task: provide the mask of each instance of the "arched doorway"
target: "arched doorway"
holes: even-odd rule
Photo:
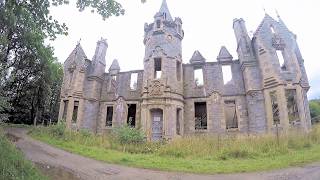
[[[152,138],[151,136],[152,141],[158,141],[162,139],[163,137],[163,110],[161,109],[153,109],[149,112],[151,112],[152,130]]]

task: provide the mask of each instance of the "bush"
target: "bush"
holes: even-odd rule
[[[113,133],[116,139],[122,144],[137,144],[141,143],[145,141],[145,137],[143,132],[141,130],[134,128],[127,126],[129,125],[125,125],[118,128],[115,128],[113,131]]]
[[[309,103],[310,112],[312,120],[313,125],[315,123],[319,123],[320,121],[320,100],[311,100]]]
[[[49,128],[49,132],[54,136],[59,137],[63,137],[65,133],[66,128],[66,124],[64,120],[60,120],[59,122],[58,120],[58,123],[54,125],[50,125]]]

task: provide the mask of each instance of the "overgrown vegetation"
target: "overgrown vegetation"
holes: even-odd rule
[[[315,100],[310,100],[309,102],[310,112],[312,120],[313,125],[315,123],[319,123],[320,121],[320,100],[318,99],[313,99]]]
[[[8,140],[5,136],[0,126],[0,179],[7,180],[43,180],[48,179],[42,175],[32,164],[23,157],[22,153],[17,150],[16,149],[14,145],[10,142]]]
[[[131,166],[176,171],[181,171],[199,173],[223,173],[253,171],[281,168],[294,165],[320,160],[320,127],[318,124],[311,132],[307,134],[297,131],[293,131],[279,137],[279,142],[274,135],[270,135],[255,136],[251,135],[227,136],[201,135],[178,138],[168,142],[161,142],[155,143],[143,141],[129,141],[125,140],[121,142],[119,138],[128,133],[120,131],[122,135],[112,133],[104,135],[96,135],[86,132],[81,131],[77,132],[65,130],[63,136],[58,136],[50,130],[57,128],[53,126],[34,129],[30,134],[35,138],[66,150],[96,159],[108,162],[123,164]]]

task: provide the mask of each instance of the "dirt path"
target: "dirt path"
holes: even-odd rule
[[[58,167],[73,173],[76,177],[87,180],[113,179],[118,180],[161,180],[165,179],[174,180],[238,180],[304,180],[320,180],[320,163],[316,163],[301,167],[296,167],[285,169],[266,172],[252,173],[227,174],[209,175],[203,175],[184,173],[168,172],[134,168],[110,164],[98,161],[67,152],[35,140],[26,135],[26,130],[19,128],[11,128],[6,131],[16,138],[16,146],[24,153],[27,158],[36,163],[44,164],[48,166]]]

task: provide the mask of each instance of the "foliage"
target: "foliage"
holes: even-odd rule
[[[22,153],[15,148],[15,146],[8,141],[1,129],[0,130],[0,179],[11,180],[43,180],[47,179],[47,178],[40,174],[36,168],[28,161],[23,157]]]
[[[63,74],[62,66],[53,55],[53,48],[44,43],[45,39],[55,40],[58,35],[67,35],[68,28],[65,23],[60,23],[51,16],[49,10],[51,6],[59,6],[70,2],[67,0],[36,0],[32,1],[26,0],[21,0],[17,1],[13,0],[11,1],[2,1],[0,4],[0,113],[1,121],[8,120],[13,123],[20,123],[31,124],[38,121],[43,122],[50,122],[57,119],[60,90]],[[113,16],[117,16],[124,13],[122,6],[117,2],[113,0],[77,0],[77,8],[81,11],[89,8],[101,15],[103,19]]]
[[[123,125],[123,126],[116,128],[115,128],[113,132],[118,141],[122,144],[143,143],[142,142],[144,141],[144,137],[145,137],[143,132],[142,131],[135,128],[133,128],[127,125]]]
[[[309,103],[311,117],[312,119],[312,123],[316,123],[320,122],[320,100],[311,100]]]
[[[310,133],[305,133],[293,130],[286,134],[281,134],[278,145],[274,134],[259,135],[218,136],[212,135],[197,135],[178,138],[165,143],[158,143],[146,142],[126,144],[120,143],[118,139],[111,134],[98,135],[90,134],[89,136],[85,135],[80,132],[70,131],[66,131],[63,137],[58,137],[52,136],[46,128],[35,129],[30,135],[35,138],[66,150],[99,160],[114,163],[146,168],[152,168],[164,170],[180,171],[200,173],[225,173],[264,170],[281,168],[320,160],[320,125],[316,125]]]

